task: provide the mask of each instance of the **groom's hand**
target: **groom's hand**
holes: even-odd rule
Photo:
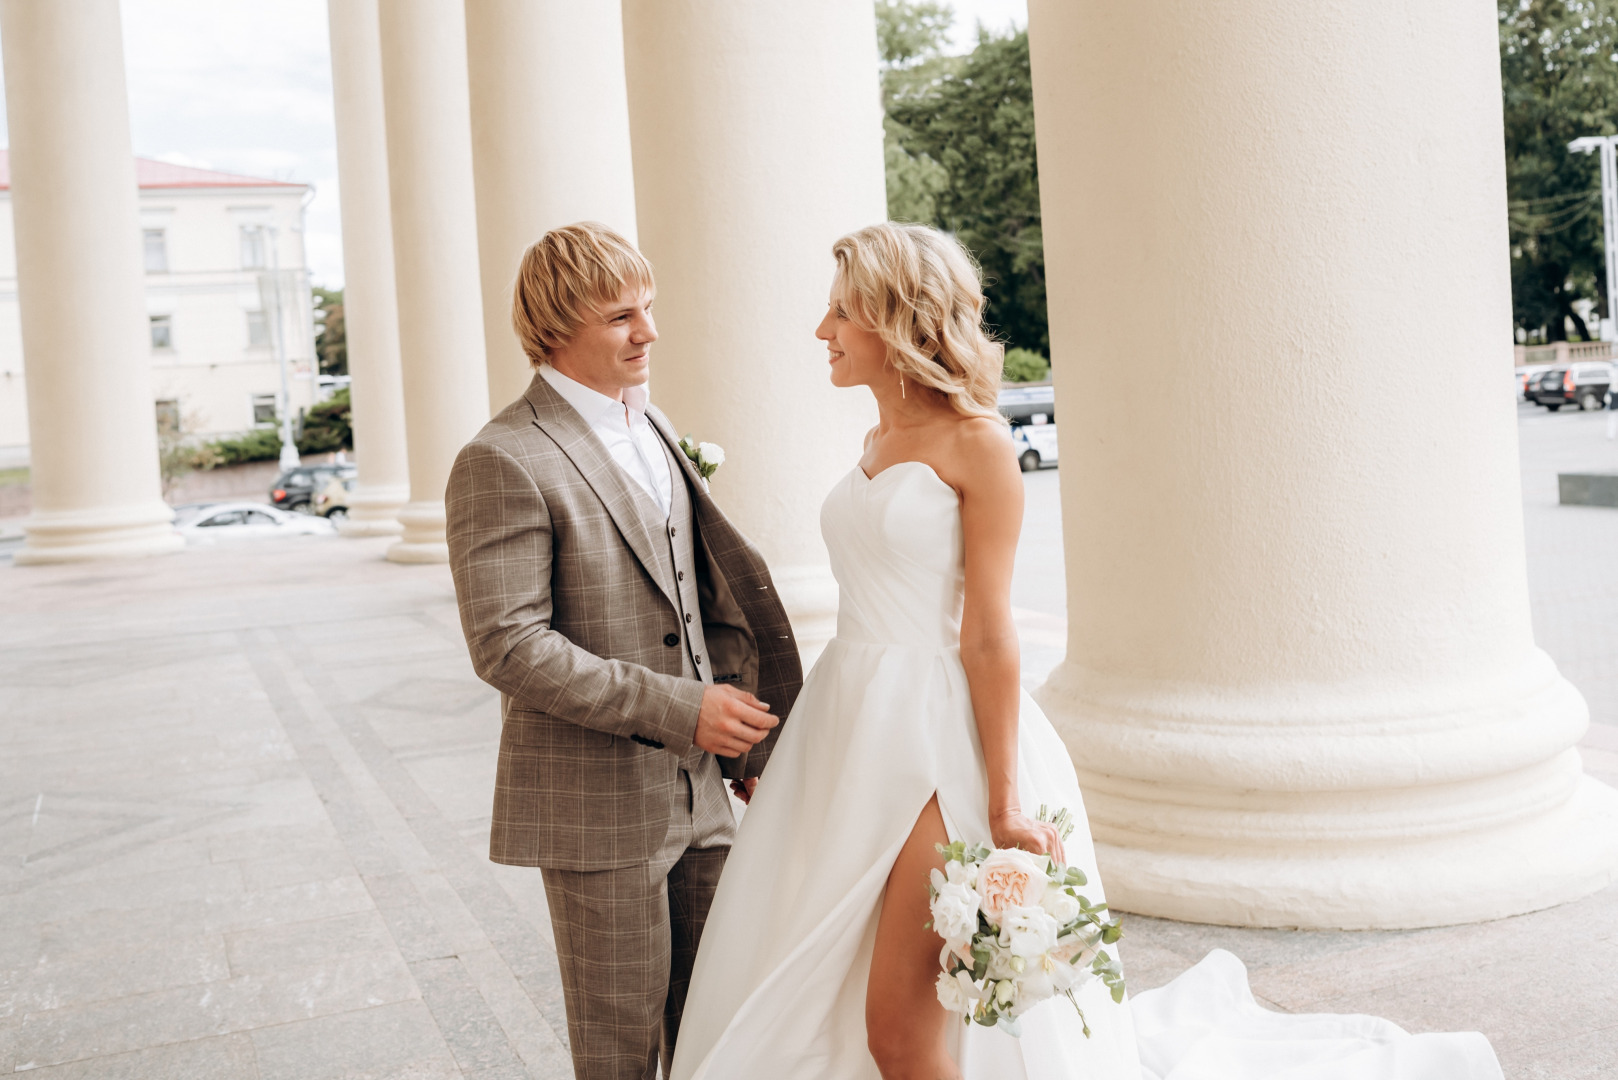
[[[753,695],[728,684],[712,684],[705,689],[693,741],[701,749],[719,756],[734,757],[744,754],[761,741],[779,724],[779,719],[769,712],[768,706]]]

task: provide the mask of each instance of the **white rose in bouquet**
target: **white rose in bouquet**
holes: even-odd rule
[[[1066,888],[1055,882],[1049,882],[1039,904],[1053,917],[1059,926],[1065,926],[1077,919],[1081,912],[1079,902]]]
[[[1008,907],[1028,907],[1038,905],[1046,890],[1048,859],[1016,848],[996,850],[980,865],[978,875],[978,889],[984,914],[994,923],[1001,924],[1003,914]]]
[[[1060,925],[1052,915],[1042,907],[1007,907],[1000,922],[1000,944],[1013,955],[1027,959],[1040,957],[1056,946]]]
[[[981,999],[982,994],[966,971],[959,971],[953,976],[941,971],[935,985],[938,999],[945,1009],[955,1015],[968,1016],[973,1010],[977,1001]]]
[[[933,887],[937,891],[930,904],[934,930],[950,946],[967,944],[978,931],[980,898],[965,882],[953,881],[935,869],[932,873]]]

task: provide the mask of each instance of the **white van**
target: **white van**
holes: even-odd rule
[[[999,394],[998,405],[1001,412],[1012,423],[1012,433],[1020,464],[1024,472],[1030,472],[1049,464],[1056,465],[1058,455],[1055,421],[1054,387],[1047,383],[1004,388]]]

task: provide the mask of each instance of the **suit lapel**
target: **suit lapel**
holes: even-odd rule
[[[634,490],[635,484],[612,459],[604,446],[577,411],[536,374],[525,396],[535,413],[535,423],[570,459],[605,507],[623,538],[673,607],[679,611],[679,605],[664,570],[667,559],[658,558],[658,551],[667,549],[667,538],[655,534],[641,503],[651,503],[650,498]]]

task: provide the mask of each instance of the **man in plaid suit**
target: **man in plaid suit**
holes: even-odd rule
[[[525,254],[516,286],[513,322],[537,374],[525,395],[492,419],[458,455],[446,491],[448,545],[462,624],[476,672],[502,694],[503,716],[491,834],[493,861],[539,868],[554,928],[576,1075],[582,1080],[653,1080],[660,1060],[667,1074],[697,943],[736,826],[724,780],[748,799],[801,684],[802,672],[790,626],[763,559],[720,512],[664,416],[646,400],[653,284],[650,266],[629,243],[600,224],[582,223],[550,231]]]

